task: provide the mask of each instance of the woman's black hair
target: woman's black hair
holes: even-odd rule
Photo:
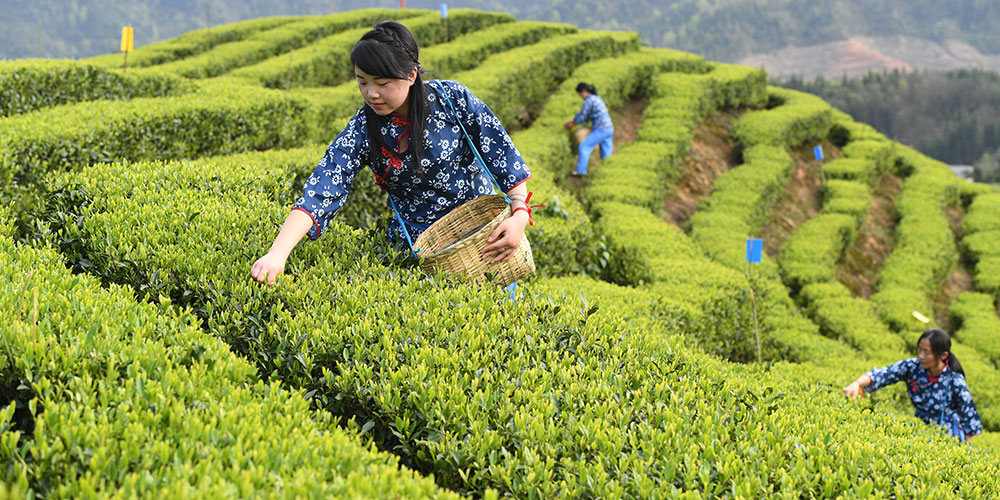
[[[425,125],[428,113],[427,94],[421,75],[422,71],[419,61],[419,48],[415,38],[408,28],[396,21],[380,21],[356,43],[351,53],[351,62],[365,73],[384,78],[407,79],[415,67],[418,71],[415,82],[410,89],[408,97],[409,146],[406,153],[412,153],[414,170],[421,172],[421,160]],[[389,149],[380,132],[381,126],[389,119],[378,116],[367,104],[365,110],[369,141],[373,162],[381,157],[381,148]]]
[[[592,84],[581,82],[576,86],[576,92],[580,92],[584,90],[593,95],[598,95],[596,88]]]
[[[918,346],[924,339],[928,339],[933,353],[939,356],[946,352],[948,353],[948,365],[952,371],[965,375],[964,369],[956,356],[951,350],[951,342],[949,334],[943,330],[936,328],[925,330],[918,340]]]

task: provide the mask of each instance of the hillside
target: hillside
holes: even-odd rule
[[[786,74],[789,52],[808,50],[813,57],[795,59],[792,68],[810,68],[796,72],[808,78],[816,61],[838,50],[836,58],[851,56],[838,45],[852,40],[887,58],[900,60],[918,69],[948,69],[1000,55],[1000,38],[993,27],[1000,22],[1000,6],[976,0],[958,0],[950,2],[887,0],[823,0],[805,3],[787,0],[628,0],[617,2],[590,0],[552,0],[545,2],[522,0],[460,0],[447,3],[453,8],[472,8],[511,13],[520,19],[568,23],[589,29],[638,31],[646,44],[698,53],[710,59],[751,65],[780,56],[782,62],[767,65],[773,74]],[[37,57],[86,57],[117,50],[119,28],[128,23],[136,28],[136,44],[144,45],[178,35],[190,30],[259,17],[316,14],[362,8],[397,8],[399,0],[282,0],[278,2],[221,0],[126,2],[119,0],[75,0],[71,2],[0,0],[0,9],[10,14],[0,21],[0,58]],[[440,0],[409,0],[408,7],[437,10]],[[922,46],[930,51],[907,52],[905,47]],[[835,67],[822,74],[839,77],[842,73]]]
[[[986,498],[1000,496],[1000,343],[999,191],[957,179],[945,165],[889,139],[814,96],[768,85],[765,72],[668,49],[644,47],[634,32],[593,31],[476,10],[451,9],[447,32],[435,12],[408,8],[246,21],[138,48],[124,72],[119,54],[78,61],[0,61],[0,270],[0,497],[190,496],[212,498],[588,498],[809,497]],[[319,240],[298,245],[277,287],[260,286],[247,276],[250,264],[265,251],[331,139],[361,105],[347,55],[374,19],[397,17],[421,40],[421,63],[437,77],[461,81],[492,108],[532,169],[532,201],[542,203],[528,232],[538,271],[520,284],[516,303],[501,288],[428,275],[384,240],[387,208],[368,168],[357,174],[347,206]],[[866,370],[912,356],[923,324],[914,310],[952,333],[986,432],[966,445],[915,419],[901,384],[849,402],[839,389]],[[563,123],[579,109],[576,82],[592,82],[620,123],[615,152],[582,182],[569,176],[575,160]],[[767,239],[763,261],[748,269],[743,253],[747,236]],[[811,155],[817,144],[827,153],[822,163]]]

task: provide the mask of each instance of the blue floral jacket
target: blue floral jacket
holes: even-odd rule
[[[505,193],[531,177],[531,172],[497,117],[487,106],[462,84],[451,81],[436,81],[437,85],[426,82],[429,102],[421,164],[423,173],[416,172],[412,164],[412,155],[399,153],[400,136],[409,135],[409,125],[405,119],[394,115],[379,120],[378,126],[390,150],[384,149],[373,159],[370,149],[364,107],[355,114],[333,142],[304,186],[302,195],[292,208],[310,214],[314,224],[307,235],[312,239],[318,238],[344,203],[351,190],[353,180],[363,166],[368,165],[375,174],[377,183],[392,197],[414,240],[429,225],[462,203],[493,192],[493,185],[480,166],[468,144],[454,115],[440,97],[439,92],[446,92],[466,130],[476,144],[487,166]],[[391,228],[402,238],[398,222],[393,220]]]
[[[593,129],[614,129],[610,115],[604,101],[597,95],[591,93],[584,101],[580,111],[574,117],[574,121],[579,124],[583,124],[590,121]]]
[[[873,383],[865,389],[873,391],[898,382],[905,382],[910,399],[915,408],[915,415],[926,423],[937,423],[943,411],[946,420],[953,414],[957,414],[964,432],[968,435],[981,434],[983,429],[980,418],[963,375],[952,371],[948,366],[934,378],[921,366],[917,358],[910,358],[898,362],[888,367],[874,368],[867,372]]]

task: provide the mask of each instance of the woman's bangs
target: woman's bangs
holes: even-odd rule
[[[363,72],[377,77],[386,78],[402,79],[406,78],[406,69],[400,67],[396,62],[392,52],[383,44],[373,40],[362,40],[357,43],[351,52],[351,60],[354,66],[358,67]]]

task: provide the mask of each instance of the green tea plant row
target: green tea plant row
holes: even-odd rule
[[[898,169],[909,172],[897,203],[899,221],[894,249],[879,274],[876,293],[871,298],[884,321],[904,338],[913,351],[920,333],[929,326],[917,320],[912,313],[916,311],[931,317],[931,300],[938,292],[940,285],[958,262],[959,254],[945,211],[948,207],[962,207],[964,198],[987,191],[984,187],[960,181],[947,166],[902,146],[897,146],[896,150]],[[952,349],[962,362],[985,428],[991,431],[1000,430],[1000,373],[988,356],[960,341],[954,341]],[[966,332],[965,337],[972,340],[982,335]]]
[[[129,289],[114,285],[104,288],[96,278],[69,273],[61,257],[49,248],[33,248],[13,243],[9,215],[3,214],[0,260],[5,279],[0,284],[0,436],[0,483],[15,485],[24,495],[52,498],[130,498],[156,496],[201,498],[458,497],[436,487],[432,481],[399,467],[397,457],[372,450],[340,428],[330,413],[310,411],[302,392],[289,391],[276,382],[261,383],[254,367],[231,352],[226,344],[203,333],[191,312],[137,302]]]
[[[649,91],[651,96],[638,131],[639,140],[623,148],[601,166],[586,194],[597,229],[607,237],[611,260],[604,277],[620,284],[641,285],[665,297],[673,297],[676,304],[675,322],[682,322],[701,348],[730,359],[749,360],[753,355],[752,343],[748,338],[751,331],[751,316],[748,306],[749,284],[739,275],[706,259],[681,231],[665,224],[659,217],[668,180],[676,175],[677,165],[686,155],[695,124],[717,108],[754,105],[766,84],[765,76],[758,70],[720,66],[701,76],[667,72],[655,77]],[[670,141],[649,131],[673,130]],[[727,100],[715,97],[726,94],[735,96]],[[663,141],[643,140],[645,136]],[[744,89],[735,92],[726,89]]]
[[[25,113],[52,106],[91,100],[126,100],[139,97],[163,97],[179,95],[192,91],[193,87],[182,78],[172,74],[153,70],[124,72],[71,61],[39,60],[0,61],[0,118]]]
[[[962,343],[974,348],[989,358],[995,366],[1000,366],[1000,318],[997,314],[997,309],[992,295],[978,292],[962,292],[949,307],[949,315],[956,327],[955,335]]]
[[[538,249],[534,254],[541,274],[553,276],[582,272],[599,277],[611,264],[611,256],[601,235],[596,232],[587,213],[571,194],[555,187],[555,179],[561,178],[573,161],[569,137],[561,125],[579,110],[580,102],[574,87],[581,81],[595,85],[606,104],[612,108],[624,105],[632,95],[645,93],[652,75],[664,71],[701,72],[707,68],[705,61],[698,56],[662,49],[641,48],[637,51],[618,56],[595,60],[580,66],[548,98],[531,127],[514,133],[512,139],[533,169],[533,180],[529,182],[538,199],[543,201],[548,207],[536,211],[537,224],[532,233],[532,242]],[[543,185],[535,184],[535,180],[543,181]]]
[[[883,176],[888,162],[869,157],[852,147],[852,141],[845,145],[845,155],[821,166],[823,176],[821,213],[802,224],[792,235],[779,251],[778,260],[784,281],[794,296],[808,284],[835,282],[836,266],[845,250],[853,246],[857,229],[867,217],[871,203],[871,191],[873,184]]]
[[[997,463],[990,455],[949,444],[940,431],[824,396],[826,390],[767,375],[766,368],[734,366],[676,344],[641,321],[555,297],[552,303],[525,290],[519,303],[509,303],[499,289],[451,284],[394,263],[380,233],[360,233],[336,222],[320,240],[296,249],[288,274],[277,288],[268,289],[248,280],[247,267],[266,247],[287,207],[280,200],[289,176],[277,153],[255,153],[191,164],[108,165],[67,175],[62,223],[49,235],[72,261],[105,280],[125,282],[150,298],[162,295],[179,304],[201,293],[210,299],[193,305],[208,329],[258,364],[261,370],[313,394],[314,404],[352,417],[375,441],[399,454],[407,464],[433,475],[440,485],[477,495],[492,487],[504,494],[526,498],[743,496],[747,497],[864,495],[875,490],[900,495],[992,495]],[[852,431],[860,420],[874,432],[864,436]],[[165,201],[160,190],[172,192]]]
[[[553,82],[566,80],[577,67],[597,58],[601,63],[591,63],[589,67],[624,60],[613,55],[623,53],[634,54],[637,39],[634,34],[610,34],[598,32],[580,32],[550,39],[487,57],[476,70],[457,71],[452,62],[461,59],[462,49],[445,49],[449,46],[459,47],[459,40],[440,46],[440,52],[429,49],[424,65],[438,70],[434,77],[453,78],[467,85],[496,112],[505,126],[516,126],[520,123],[511,110],[504,115],[503,109],[522,111],[539,107],[533,101],[544,98],[540,90]],[[578,252],[577,247],[589,242],[590,226],[583,211],[571,196],[557,188],[551,175],[546,175],[546,165],[552,155],[547,144],[542,148],[536,147],[536,135],[548,132],[536,119],[530,127],[513,134],[513,140],[534,172],[528,188],[535,193],[532,200],[552,207],[545,211],[539,210],[537,230],[531,232],[531,240],[536,247],[535,257],[538,268],[557,274],[579,269],[575,256]],[[307,96],[320,118],[308,120],[319,123],[354,113],[361,104],[354,83],[346,83],[332,89],[297,89],[290,92],[297,96]],[[366,172],[356,180],[351,202],[345,210],[352,223],[360,227],[368,227],[385,215],[384,197],[372,183],[370,174]],[[470,51],[465,53],[466,62],[487,55],[477,44],[469,44]],[[316,141],[328,141],[332,130],[326,130]],[[508,79],[506,88],[491,82],[502,78]],[[500,94],[496,88],[515,93],[513,97]],[[553,115],[544,109],[540,112],[539,119]],[[607,60],[599,56],[613,56]],[[546,214],[556,215],[548,219]],[[583,252],[591,251],[588,246]]]
[[[799,146],[803,137],[818,140],[827,136],[833,126],[833,115],[828,105],[811,96],[794,92],[771,90],[772,100],[782,103],[773,109],[749,112],[740,119],[732,133],[743,149],[743,164],[717,179],[710,194],[689,221],[691,239],[712,259],[731,269],[747,271],[761,303],[761,326],[765,336],[775,344],[774,351],[784,359],[813,362],[820,366],[849,367],[857,365],[857,351],[847,345],[823,336],[817,325],[801,314],[782,281],[779,265],[765,254],[761,262],[748,269],[744,254],[744,239],[759,233],[770,216],[775,202],[786,184],[794,163],[785,148]],[[797,129],[794,133],[784,128]]]
[[[855,232],[866,216],[869,208],[871,183],[880,176],[877,162],[869,158],[844,156],[822,166],[826,179],[821,213],[799,226],[779,252],[778,261],[783,279],[793,295],[806,307],[807,313],[825,335],[849,344],[872,360],[883,364],[895,362],[905,356],[907,349],[902,338],[894,334],[881,320],[874,307],[869,301],[853,297],[848,289],[836,280],[836,266],[844,251],[854,243]]]
[[[249,65],[307,45],[317,40],[345,30],[370,26],[379,20],[392,18],[401,19],[424,15],[429,15],[428,11],[410,10],[369,9],[324,16],[311,16],[264,31],[259,32],[237,41],[218,45],[209,50],[193,56],[160,65],[160,69],[193,78],[208,78],[221,75],[236,68]],[[513,21],[512,17],[506,15],[483,13],[478,13],[482,19],[504,20]]]
[[[306,107],[280,92],[222,81],[203,83],[196,92],[169,98],[143,98],[126,101],[101,101],[85,102],[7,118],[0,121],[0,186],[7,187],[13,183],[22,186],[36,185],[53,171],[76,168],[94,163],[122,159],[181,158],[276,147],[286,147],[300,143],[308,128],[300,118]]]
[[[687,156],[695,127],[711,113],[728,108],[762,106],[767,75],[761,70],[729,65],[717,65],[704,75],[689,75],[671,72],[659,75],[653,85],[649,103],[644,111],[636,142],[629,144],[622,153],[608,158],[607,167],[596,171],[586,193],[589,202],[616,201],[647,207],[653,214],[661,211],[668,183],[677,179],[679,163]]]
[[[899,221],[896,230],[896,241],[893,252],[886,260],[878,276],[877,291],[871,299],[878,303],[883,316],[895,331],[920,331],[924,325],[915,319],[911,312],[918,311],[930,317],[930,299],[937,294],[940,285],[958,262],[958,253],[953,235],[945,212],[948,207],[960,207],[962,202],[960,182],[946,166],[909,149],[897,148],[900,168],[910,170],[896,204]]]
[[[248,20],[211,28],[191,31],[174,38],[135,48],[128,56],[128,66],[133,67],[146,67],[165,63],[199,54],[209,50],[218,45],[240,40],[250,35],[301,20],[303,17],[271,17]],[[108,68],[118,68],[124,65],[125,61],[122,53],[113,53],[84,59],[83,62]]]
[[[963,237],[962,252],[966,259],[975,266],[975,282],[977,289],[992,294],[995,301],[1000,302],[1000,248],[997,244],[1000,239],[1000,196],[994,191],[988,191],[976,196],[969,206],[963,222]]]
[[[329,140],[332,126],[357,110],[357,96],[351,85],[344,86],[339,95],[352,104],[336,108],[335,119],[326,114],[327,94],[306,96],[263,89],[232,79],[213,79],[201,83],[197,92],[175,98],[135,99],[125,102],[87,102],[5,119],[0,124],[4,133],[0,141],[0,186],[19,202],[19,212],[29,211],[37,204],[37,196],[32,189],[50,170],[72,168],[117,158],[130,160],[188,158],[224,153],[298,145],[317,135]],[[563,79],[573,67],[606,49],[613,52],[633,48],[638,40],[634,34],[607,34],[591,32],[559,38],[559,42],[533,47],[520,53],[525,59],[532,52],[531,63],[525,62],[516,67],[515,75],[526,75],[550,64],[563,69]],[[538,74],[519,80],[527,88],[539,85]],[[495,102],[498,96],[484,95],[488,102]],[[477,81],[485,83],[489,75],[481,75]],[[559,77],[550,67],[548,78]],[[529,103],[522,98],[517,101],[526,107]],[[102,116],[103,120],[95,122],[92,116]],[[488,74],[497,75],[495,67]]]
[[[440,18],[433,16],[424,16],[402,20],[419,41],[421,48],[420,58],[423,65],[435,78],[438,64],[451,71],[471,69],[492,54],[531,44],[550,36],[578,31],[575,26],[530,22],[509,22],[505,19],[483,18],[474,12],[459,9],[455,19],[449,18],[448,30],[445,34]],[[317,41],[305,47],[232,71],[231,76],[244,78],[271,88],[282,88],[332,86],[353,79],[353,67],[350,62],[350,50],[368,27],[343,32]],[[487,22],[504,21],[490,26]]]

